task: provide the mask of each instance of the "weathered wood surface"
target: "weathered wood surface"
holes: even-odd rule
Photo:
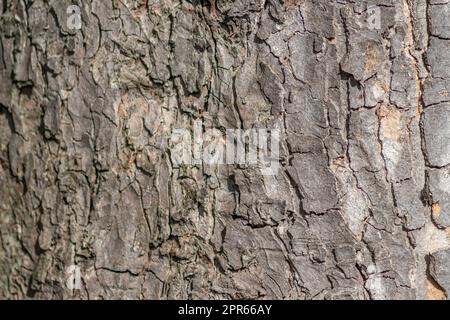
[[[372,299],[442,299],[450,291],[450,1],[446,0],[306,0],[122,1],[0,0],[0,298],[91,298],[175,298]],[[168,138],[174,128],[190,128],[194,120],[201,120],[205,128],[234,129],[264,128],[281,130],[280,169],[275,176],[265,176],[252,166],[224,165],[173,166]],[[67,288],[69,266],[77,266],[81,275],[80,290]]]

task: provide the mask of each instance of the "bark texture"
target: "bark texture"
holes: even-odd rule
[[[246,299],[445,299],[450,291],[450,0],[391,0],[363,1],[341,0],[91,0],[0,0],[0,299],[41,298]],[[282,133],[279,172],[273,176],[264,176],[253,166],[224,165],[173,166],[168,138],[174,128],[190,128],[194,120],[202,120],[205,128],[278,128]],[[73,264],[81,270],[81,289],[67,289],[67,268]],[[68,28],[69,5],[80,7],[81,29]],[[368,22],[374,5],[381,11],[379,28],[372,28]]]

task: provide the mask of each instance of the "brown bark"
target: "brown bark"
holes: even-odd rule
[[[0,299],[46,298],[225,299],[437,299],[446,298],[450,289],[450,106],[448,96],[450,88],[450,2],[443,0],[380,0],[376,1],[290,0],[202,0],[88,1],[0,0]],[[202,122],[203,130],[252,129],[280,130],[279,171],[265,176],[257,165],[175,164],[171,136],[175,129],[192,129],[196,120]],[[80,273],[81,283],[71,282]]]

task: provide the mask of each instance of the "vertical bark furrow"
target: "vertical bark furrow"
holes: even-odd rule
[[[244,299],[446,299],[450,289],[449,261],[450,235],[450,62],[447,53],[450,48],[450,0],[378,0],[356,1],[312,0],[146,0],[0,1],[0,157],[0,298],[17,299],[25,298]],[[187,164],[177,162],[173,135],[186,128],[198,143],[211,129],[223,133],[262,129],[280,132],[276,173],[267,175],[259,166],[240,163],[212,165],[197,157]]]

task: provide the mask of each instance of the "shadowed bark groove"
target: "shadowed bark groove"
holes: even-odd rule
[[[138,0],[34,0],[0,0],[0,292],[0,298],[154,299],[447,299],[450,283],[450,0]],[[202,131],[261,128],[280,131],[279,169],[275,175],[263,175],[256,165],[177,165],[170,138],[175,129],[191,129],[201,120]],[[73,287],[74,270],[79,271],[82,282]]]

